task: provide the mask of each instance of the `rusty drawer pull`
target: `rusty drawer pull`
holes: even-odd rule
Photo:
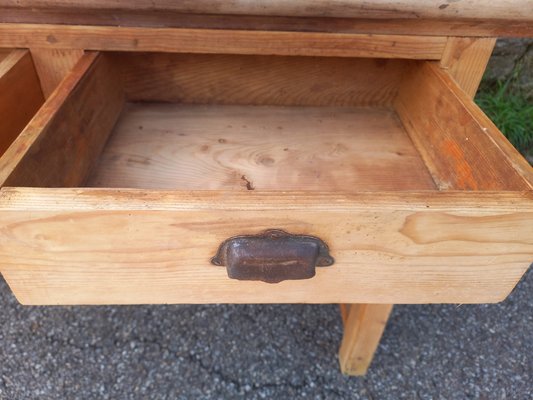
[[[270,283],[276,283],[287,280],[309,279],[315,275],[315,267],[331,266],[335,260],[329,255],[329,247],[320,239],[313,236],[291,234],[279,229],[270,229],[258,235],[245,235],[232,237],[224,241],[219,247],[216,256],[211,259],[212,264],[219,266],[226,266],[228,275],[231,279],[246,280],[258,280]]]

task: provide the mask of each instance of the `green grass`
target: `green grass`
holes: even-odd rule
[[[482,88],[476,97],[476,102],[498,127],[515,147],[525,155],[532,152],[533,148],[533,99],[528,99],[520,92],[509,88],[510,80],[503,82],[498,82],[492,87]]]

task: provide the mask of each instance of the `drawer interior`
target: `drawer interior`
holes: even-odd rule
[[[433,188],[430,176],[390,103],[406,66],[406,62],[365,59],[209,55],[115,54],[111,58],[125,82],[126,104],[102,154],[85,185],[95,187],[201,190],[271,190],[336,191],[409,190]]]
[[[0,163],[3,167],[0,178],[4,186],[133,188],[142,189],[262,191],[322,191],[345,192],[450,189],[498,189],[523,187],[523,179],[514,167],[498,160],[494,142],[458,100],[434,77],[427,78],[433,71],[429,62],[378,59],[146,53],[86,53]],[[463,114],[466,121],[454,119]]]
[[[52,130],[64,130],[64,134],[49,139],[44,129],[37,140],[47,141],[38,153],[20,160],[11,178],[5,175],[5,184],[12,186],[47,186],[198,190],[365,191],[434,189],[435,185],[419,153],[415,148],[394,108],[393,101],[409,66],[409,61],[374,59],[144,53],[110,53],[93,55],[92,59],[66,79],[58,97],[49,101],[55,110],[41,113],[44,126]],[[53,153],[58,168],[36,168],[40,162],[49,163]],[[74,176],[69,168],[59,169],[60,164],[73,166],[78,171]],[[58,128],[50,127],[57,118]],[[17,176],[16,169],[27,171]],[[56,174],[71,175],[57,178]]]

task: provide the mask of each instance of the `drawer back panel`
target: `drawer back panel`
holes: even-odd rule
[[[399,83],[409,63],[403,60],[352,58],[269,56],[247,55],[185,54],[165,53],[111,53],[110,58],[117,67],[123,77],[126,96],[131,101],[148,101],[203,104],[273,105],[294,106],[376,106],[391,105],[398,89]]]

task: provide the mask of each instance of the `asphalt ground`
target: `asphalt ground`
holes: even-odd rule
[[[25,399],[374,399],[533,399],[533,269],[532,268],[505,302],[493,305],[399,305],[395,307],[370,370],[364,378],[342,376],[338,369],[337,352],[343,330],[337,305],[213,305],[69,307],[27,307],[17,303],[4,281],[0,279],[0,398],[12,400]]]

